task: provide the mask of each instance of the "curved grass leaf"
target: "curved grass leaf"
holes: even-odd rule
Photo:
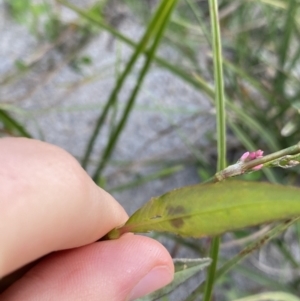
[[[161,22],[164,21],[165,13],[170,6],[167,1],[162,1],[153,17],[144,34],[133,53],[120,77],[118,79],[112,92],[111,93],[107,102],[97,121],[95,128],[89,140],[85,154],[82,163],[83,168],[86,168],[89,159],[91,154],[94,147],[95,142],[103,125],[109,111],[112,106],[116,103],[118,95],[124,83],[131,71],[133,67],[137,60],[146,48],[150,41],[152,36],[157,30],[157,26],[162,25]],[[109,149],[105,153],[102,159],[94,178],[97,178],[100,174],[100,170],[102,169],[102,165],[107,161],[106,155],[108,157],[111,152],[109,145]],[[145,71],[140,73],[139,79],[135,89],[138,89],[144,76],[143,77],[143,73],[147,73],[148,67]],[[150,58],[148,57],[149,64],[146,62],[142,70],[151,63],[155,49],[152,53]],[[135,99],[135,95],[131,94],[134,96],[129,99],[128,103],[133,104]],[[171,8],[175,2],[171,1]],[[125,117],[128,115],[125,108]],[[115,144],[111,142],[114,142],[109,141],[110,144]],[[114,137],[110,139],[114,141]],[[117,135],[113,135],[113,136],[117,137]],[[130,111],[130,106],[129,107],[129,113]],[[122,122],[121,127],[122,129]]]
[[[270,292],[266,293],[263,293],[243,298],[234,301],[300,301],[300,299],[297,297],[293,295],[287,293],[281,292]]]
[[[118,140],[124,128],[135,103],[138,94],[144,80],[148,72],[157,50],[161,39],[165,30],[173,10],[177,4],[177,0],[165,0],[161,2],[160,6],[157,11],[144,36],[141,40],[139,44],[141,47],[140,52],[135,51],[132,57],[134,59],[136,54],[136,58],[130,62],[134,63],[145,46],[144,45],[150,38],[153,34],[153,42],[149,49],[148,55],[137,79],[136,84],[128,100],[124,111],[120,120],[111,134],[108,142],[101,156],[102,157],[99,163],[93,176],[94,181],[98,181],[97,180],[112,154]],[[111,94],[118,93],[118,89],[115,89]],[[123,73],[125,79],[129,73]],[[96,135],[96,130],[93,135]]]
[[[174,290],[180,285],[196,274],[200,271],[209,266],[211,262],[210,258],[187,259],[181,259],[177,258],[179,259],[174,259],[175,271],[174,279],[170,284],[163,288],[144,297],[138,299],[138,301],[152,301],[157,300],[162,297],[168,294]]]
[[[300,219],[297,217],[289,220],[288,222],[286,221],[279,223],[272,229],[262,236],[257,239],[251,243],[230,259],[225,262],[217,271],[215,277],[215,281],[230,271],[233,267],[237,268],[238,266],[237,264],[243,260],[248,256],[269,242],[275,237],[286,230],[290,226]],[[293,289],[290,286],[283,283],[279,283],[274,280],[268,279],[268,283],[264,283],[265,286],[274,287],[277,289],[280,289],[292,292]],[[191,301],[196,300],[199,295],[201,295],[205,286],[205,280],[195,289],[185,301]],[[262,279],[258,279],[255,274],[254,278],[258,283],[262,284],[264,277],[262,274],[261,276]]]
[[[31,136],[23,126],[9,115],[8,113],[1,109],[0,110],[0,123],[3,123],[4,127],[5,128],[10,132],[16,133],[17,135],[29,138],[31,138]]]
[[[181,68],[160,57],[156,56],[155,55],[154,59],[159,66],[166,69],[172,73],[198,90],[205,93],[210,99],[214,99],[214,90],[208,83],[205,79],[198,74],[190,74]],[[280,149],[276,140],[274,136],[270,131],[266,131],[266,127],[261,124],[247,114],[243,113],[244,111],[234,104],[232,100],[227,97],[226,99],[226,103],[228,110],[234,112],[239,119],[250,129],[254,131],[260,135],[262,139],[266,142],[272,151]],[[88,20],[98,26],[104,29],[110,33],[115,37],[126,44],[132,47],[136,48],[137,44],[132,40],[127,37],[118,31],[104,23],[100,20],[87,12],[69,3],[65,0],[56,0],[61,4],[77,13],[84,18]],[[144,53],[149,56],[149,51],[146,49],[144,49]],[[270,2],[274,2],[276,0],[267,0]]]
[[[115,239],[127,232],[141,233],[152,231],[172,233],[187,237],[199,237],[217,235],[229,231],[241,228],[260,224],[276,220],[288,219],[292,217],[300,215],[300,189],[295,187],[277,185],[266,183],[262,183],[235,181],[226,181],[221,183],[189,186],[171,191],[159,197],[153,198],[142,207],[134,213],[124,225],[111,231],[107,236],[110,239]]]

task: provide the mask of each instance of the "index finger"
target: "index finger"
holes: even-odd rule
[[[73,157],[63,150],[55,146],[36,140],[20,138],[2,138],[0,142],[0,234],[0,278],[22,266],[48,253],[59,250],[77,247],[94,242],[110,230],[126,221],[127,215],[122,207],[107,193],[96,185]]]

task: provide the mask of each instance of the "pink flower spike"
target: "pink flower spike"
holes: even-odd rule
[[[244,164],[253,160],[258,159],[263,157],[263,151],[259,149],[259,150],[251,152],[248,151],[243,154],[237,162],[237,164],[239,164],[243,166]],[[263,168],[263,164],[258,164],[260,165],[255,166],[249,170],[247,171],[257,171]],[[244,172],[243,170],[242,173]]]
[[[263,164],[259,164],[261,165],[258,165],[252,168],[252,170],[256,171],[260,170],[263,166]]]
[[[245,161],[248,157],[250,153],[251,152],[246,152],[241,156],[240,161],[246,162]]]
[[[250,152],[249,156],[249,160],[253,160],[257,158],[256,156],[256,152]]]
[[[256,153],[256,158],[262,158],[263,157],[263,153],[265,153],[261,150],[257,150]]]
[[[241,157],[238,162],[242,162],[244,163],[260,158],[264,157],[263,156],[263,151],[261,150],[256,150],[258,151],[250,152],[249,151],[244,153]],[[259,169],[262,167],[258,168]]]

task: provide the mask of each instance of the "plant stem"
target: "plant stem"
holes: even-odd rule
[[[243,169],[245,171],[250,169],[256,166],[261,164],[265,164],[269,162],[280,158],[287,155],[291,155],[295,154],[300,153],[300,142],[298,142],[298,143],[292,146],[274,153],[264,156],[261,158],[250,161],[244,164]]]
[[[281,167],[286,168],[292,167],[299,164],[300,160],[300,141],[295,145],[263,157],[247,162],[241,162],[239,161],[234,164],[229,166],[222,170],[218,172],[211,178],[207,182],[218,182],[230,177],[244,174],[246,172],[253,171],[252,169],[256,166],[263,165],[263,167],[272,167],[277,166]]]
[[[209,0],[210,17],[211,21],[212,39],[213,55],[214,69],[215,91],[216,118],[217,132],[217,143],[218,155],[217,170],[220,171],[226,167],[226,121],[225,108],[224,85],[223,77],[222,56],[222,50],[220,32],[218,12],[218,0]],[[217,265],[220,242],[220,237],[215,237],[212,241],[210,252],[210,256],[212,259],[212,263],[208,269],[206,282],[203,301],[210,301],[213,289]]]

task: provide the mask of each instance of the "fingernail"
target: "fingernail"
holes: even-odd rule
[[[138,282],[129,295],[129,297],[128,301],[132,301],[136,299],[146,295],[158,289],[163,287],[171,282],[173,278],[173,274],[167,266],[160,266],[154,268]]]

